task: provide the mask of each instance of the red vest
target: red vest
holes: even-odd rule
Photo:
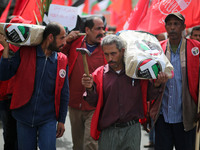
[[[197,48],[200,49],[200,44],[199,42],[195,40],[187,39],[186,46],[187,46],[186,55],[187,72],[187,76],[189,88],[190,93],[195,103],[197,104],[198,98],[198,93],[199,77],[199,54],[197,55],[193,55],[194,46],[195,47],[199,47]],[[164,54],[167,48],[167,41],[169,40],[165,40],[160,43],[163,49],[164,52]]]
[[[70,78],[71,72],[72,72],[76,61],[78,56],[78,52],[76,51],[77,45],[80,46],[81,46],[83,42],[84,36],[82,36],[76,40],[71,44],[70,49],[68,60],[69,62],[69,70],[68,75]]]
[[[14,83],[15,80],[13,76],[12,78],[6,81],[0,81],[0,100],[4,100],[7,99],[7,94],[11,94],[13,89],[12,90]],[[13,19],[11,19],[10,23],[18,23],[31,24],[32,22],[33,21],[26,20],[20,16],[18,16],[14,17]],[[15,51],[19,50],[19,47],[11,44],[9,44],[9,49],[13,51],[13,52],[17,52]],[[2,52],[4,49],[4,48],[1,44],[0,47],[0,58],[2,54]]]
[[[4,100],[8,99],[7,95],[10,94],[12,94],[12,90],[15,79],[14,78],[16,77],[12,77],[12,78],[6,81],[0,81],[0,101],[3,100]],[[14,52],[16,52],[19,48],[19,47],[9,44],[9,49],[13,51]],[[0,58],[2,54],[2,53],[4,49],[4,48],[1,44],[0,47]]]
[[[15,84],[13,90],[13,94],[11,103],[10,108],[13,109],[19,108],[28,103],[31,98],[34,88],[35,77],[36,67],[36,48],[34,47],[21,47],[20,49],[20,53],[21,61],[19,67],[15,76]],[[56,116],[58,119],[59,113],[60,100],[61,90],[64,84],[65,78],[59,74],[61,72],[60,71],[64,70],[66,71],[67,62],[67,58],[64,54],[60,53],[58,53],[57,64],[57,71],[55,93],[55,104]]]
[[[96,90],[98,94],[98,102],[94,113],[91,122],[91,133],[90,133],[92,138],[96,140],[100,139],[99,138],[100,132],[97,128],[99,119],[99,115],[102,107],[103,105],[103,76],[104,66],[102,66],[98,68],[93,72],[93,77],[94,81],[96,84]],[[144,113],[146,116],[147,110],[147,101],[146,103],[147,97],[147,92],[148,80],[140,80],[140,84],[142,89],[142,95],[143,105]]]

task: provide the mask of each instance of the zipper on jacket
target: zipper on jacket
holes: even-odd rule
[[[37,92],[36,97],[35,105],[33,114],[32,123],[32,128],[34,126],[35,114],[37,106],[38,99],[41,86],[42,79],[44,74],[45,69],[48,57],[46,57],[45,60],[42,72],[39,84],[38,90],[35,92]]]

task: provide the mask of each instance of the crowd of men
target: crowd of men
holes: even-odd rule
[[[200,118],[197,111],[199,80],[199,71],[200,27],[193,28],[190,39],[184,38],[182,33],[185,29],[185,18],[179,13],[171,13],[165,17],[165,27],[167,34],[167,39],[160,42],[166,56],[170,61],[174,68],[174,77],[170,80],[165,72],[159,72],[157,79],[153,80],[134,79],[133,85],[133,79],[127,76],[125,72],[124,53],[126,49],[126,42],[117,35],[105,35],[105,25],[101,17],[93,16],[87,18],[85,24],[85,36],[80,35],[80,31],[72,31],[68,34],[63,26],[58,23],[49,23],[44,30],[42,43],[36,46],[24,46],[18,47],[10,45],[4,36],[0,35],[1,52],[0,69],[0,87],[1,113],[4,129],[4,150],[28,150],[40,148],[40,150],[56,150],[56,138],[62,137],[66,129],[64,125],[67,113],[68,111],[70,120],[73,146],[73,150],[121,150],[125,149],[136,150],[140,150],[141,138],[141,126],[139,119],[146,117],[144,111],[144,103],[153,101],[147,113],[149,117],[153,120],[155,128],[155,150],[172,150],[174,146],[176,150],[193,150],[195,145],[196,121]],[[76,48],[82,48],[83,51],[91,54],[90,56],[86,55],[86,59],[88,64],[89,75],[85,73],[83,61],[83,52],[78,52]]]

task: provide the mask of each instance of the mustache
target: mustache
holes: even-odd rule
[[[102,38],[103,36],[103,34],[99,34],[95,37],[98,38]]]

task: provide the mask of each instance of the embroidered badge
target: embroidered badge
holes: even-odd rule
[[[191,50],[191,51],[194,57],[195,56],[199,54],[199,48],[197,47],[193,47]]]
[[[66,75],[66,71],[63,69],[62,68],[59,72],[59,76],[62,78],[65,78]]]

